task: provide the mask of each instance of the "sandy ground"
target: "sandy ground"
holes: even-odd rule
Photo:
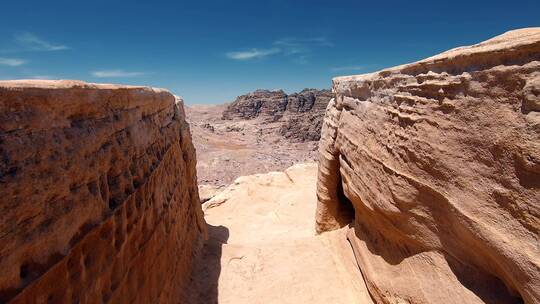
[[[316,164],[294,165],[285,171],[241,177],[215,197],[203,205],[209,229],[209,239],[198,258],[192,278],[192,285],[189,289],[188,302],[194,303],[372,303],[355,261],[350,245],[347,241],[344,229],[316,236],[314,230],[314,216],[316,204],[315,190],[316,180]]]

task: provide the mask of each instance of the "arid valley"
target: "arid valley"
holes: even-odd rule
[[[343,76],[327,77],[327,87],[305,85],[275,88],[271,84],[247,91],[249,79],[235,80],[235,72],[256,79],[274,74],[293,83],[294,75],[278,72],[279,59],[312,77],[311,63],[327,52],[336,60],[346,56],[333,41],[322,36],[277,38],[270,46],[227,52],[218,63],[233,72],[220,79],[237,93],[226,101],[198,103],[188,99],[230,96],[228,90],[211,88],[219,73],[185,77],[185,81],[199,80],[206,89],[181,90],[134,84],[125,85],[44,77],[13,77],[0,83],[0,303],[114,303],[249,304],[253,303],[374,304],[540,304],[540,27],[521,27],[466,45],[456,45],[401,65],[377,67],[365,72],[365,66],[336,66],[330,70]],[[0,64],[22,74],[37,68],[24,54],[41,56],[88,46],[54,43],[29,33],[17,34],[14,49],[0,47]],[[161,79],[158,62],[167,44],[151,45],[159,36],[155,30],[138,52],[150,48],[157,54],[142,60],[156,71],[95,70],[93,78]],[[195,26],[202,34],[184,47],[193,60],[208,47],[195,50],[198,43],[221,38]],[[153,16],[157,12],[135,5],[131,9],[147,13],[166,27],[181,21]],[[242,29],[261,31],[267,28],[247,14]],[[131,47],[127,27],[126,34],[108,41],[111,55],[118,40]],[[201,15],[186,8],[185,17],[220,13],[205,9]],[[263,76],[253,69],[247,63],[265,65]],[[68,59],[50,55],[51,64]],[[271,15],[252,10],[255,17]],[[236,19],[219,26],[234,26]],[[207,68],[203,59],[196,68]],[[275,2],[259,6],[274,8]],[[276,20],[291,21],[278,15]]]

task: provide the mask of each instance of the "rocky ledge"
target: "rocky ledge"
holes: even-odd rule
[[[319,232],[335,229],[352,222],[349,238],[372,297],[379,303],[540,303],[540,27],[509,32],[473,46],[457,48],[424,60],[370,74],[335,78],[333,84],[336,97],[330,103],[325,117],[320,145],[317,226]]]
[[[195,166],[195,154],[182,105],[167,91],[151,88],[93,84],[71,81],[2,81],[0,85],[0,225],[1,236],[0,257],[0,302],[23,303],[87,303],[92,302],[135,303],[171,303],[177,301],[189,277],[192,258],[199,248],[206,229],[198,197]]]

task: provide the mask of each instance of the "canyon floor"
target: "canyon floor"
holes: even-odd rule
[[[237,177],[259,173],[274,171],[281,171],[297,163],[316,160],[317,151],[317,141],[293,142],[278,134],[278,129],[282,126],[282,122],[269,122],[260,118],[247,120],[236,119],[232,120],[222,120],[222,114],[228,104],[220,105],[196,105],[186,106],[186,117],[190,125],[194,145],[197,151],[197,172],[199,185],[210,187],[222,188],[233,182]]]
[[[219,194],[203,205],[209,230],[209,237],[195,265],[187,302],[193,303],[372,303],[359,271],[349,243],[346,238],[346,228],[316,236],[313,221],[316,205],[316,186],[317,164],[298,164],[282,172],[274,172],[241,177]]]

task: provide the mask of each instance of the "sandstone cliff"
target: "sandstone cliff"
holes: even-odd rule
[[[259,118],[266,123],[279,121],[280,125],[277,132],[281,135],[294,141],[315,141],[319,140],[321,127],[325,109],[332,96],[331,92],[328,90],[304,89],[303,91],[288,95],[280,90],[276,91],[260,90],[244,95],[240,96],[223,111],[222,118],[227,120],[242,119],[252,119]]]
[[[166,91],[148,88],[90,84],[71,81],[0,81],[0,227],[1,235],[0,260],[0,302],[25,303],[98,303],[103,302],[126,303],[174,303],[186,284],[192,259],[206,230],[197,192],[194,150],[181,104],[176,104],[173,96]]]
[[[372,297],[379,303],[520,303],[540,303],[540,28],[512,31],[474,46],[457,48],[419,62],[364,75],[335,78],[333,85],[336,99],[331,101],[325,117],[320,145],[320,162],[318,188],[317,228],[319,232],[331,230],[353,221],[349,237]]]

